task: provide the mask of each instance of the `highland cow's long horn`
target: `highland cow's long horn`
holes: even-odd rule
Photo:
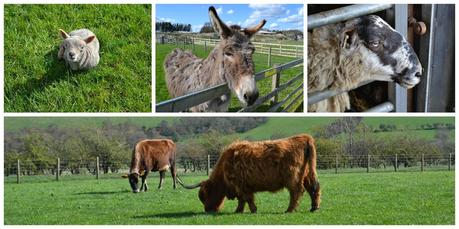
[[[266,20],[263,19],[259,24],[253,27],[244,29],[243,31],[246,35],[250,37],[256,33],[265,25],[266,21]]]
[[[176,177],[178,182],[183,188],[190,189],[194,189],[201,186],[201,183],[199,183],[192,185],[185,185],[181,180],[178,175]]]

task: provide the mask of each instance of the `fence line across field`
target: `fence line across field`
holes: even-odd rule
[[[429,169],[450,170],[455,170],[455,154],[451,153],[447,155],[427,155],[423,154],[417,155],[405,155],[401,154],[387,155],[330,155],[322,156],[318,155],[317,164],[318,171],[333,171],[333,173],[362,172],[371,173],[369,172],[388,171],[398,172],[405,171],[425,171]],[[94,159],[82,162],[80,161],[63,161],[57,158],[54,164],[44,164],[40,166],[34,166],[34,170],[41,173],[55,176],[56,181],[62,180],[61,176],[68,174],[76,176],[82,174],[91,174],[97,179],[101,178],[100,166],[104,168],[104,174],[117,174],[129,172],[129,161],[124,162],[115,169],[109,168],[106,164],[100,163],[99,156]],[[176,163],[176,167],[180,174],[185,174],[199,172],[204,172],[208,176],[217,162],[219,157],[218,155],[208,155],[204,157],[194,157],[188,156],[180,157]],[[21,183],[21,177],[29,175],[37,175],[37,172],[33,172],[30,165],[24,164],[18,159],[15,164],[6,165],[5,170],[5,176],[16,175],[16,183]],[[71,162],[80,164],[71,166]]]
[[[302,98],[303,92],[302,90],[303,86],[299,86],[300,89],[295,88],[291,93],[287,95],[285,99],[278,103],[278,96],[280,92],[292,86],[294,82],[302,81],[303,77],[303,72],[297,75],[284,84],[280,85],[281,71],[295,67],[302,66],[303,62],[303,58],[302,58],[280,65],[276,65],[273,67],[259,72],[254,75],[256,82],[270,77],[272,81],[272,87],[271,91],[268,95],[258,98],[253,105],[243,108],[237,112],[247,112],[254,111],[259,106],[269,100],[272,107],[270,111],[276,111],[272,109],[275,105],[276,110],[289,101],[291,102],[281,111],[284,112],[288,110],[285,108],[290,108]],[[228,93],[231,93],[226,82],[219,85],[172,99],[156,104],[156,112],[179,112],[184,111],[192,107]],[[292,100],[288,100],[288,98],[293,98]],[[296,98],[292,96],[297,95]]]

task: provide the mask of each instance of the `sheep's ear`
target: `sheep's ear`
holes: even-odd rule
[[[95,36],[90,36],[84,40],[86,43],[87,44],[91,42],[95,39]]]
[[[222,39],[225,39],[231,36],[232,35],[232,31],[226,24],[222,22],[217,13],[216,9],[212,6],[210,7],[209,8],[209,16],[211,19],[212,24],[215,31],[217,31]]]
[[[60,29],[59,30],[60,34],[63,39],[67,39],[69,36],[64,30]]]
[[[354,48],[357,47],[359,40],[357,32],[357,28],[354,26],[350,27],[347,27],[342,30],[340,34],[340,46],[345,49],[349,50]]]
[[[244,29],[243,31],[249,38],[259,31],[265,24],[266,22],[267,21],[263,19],[259,24],[253,27]]]

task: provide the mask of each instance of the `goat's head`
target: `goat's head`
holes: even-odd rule
[[[87,45],[93,41],[94,41],[95,37],[96,36],[90,36],[86,38],[82,38],[74,36],[71,36],[64,31],[65,30],[60,30],[60,34],[61,36],[64,40],[63,44],[64,50],[64,59],[69,62],[80,62],[81,59],[83,55],[82,54],[87,47]]]
[[[412,47],[400,33],[396,31],[382,19],[375,15],[369,15],[347,21],[340,30],[340,46],[350,55],[356,51],[362,52],[362,63],[374,80],[387,81],[393,81],[406,88],[411,88],[420,82],[422,67],[418,58]]]
[[[254,45],[250,42],[250,38],[263,27],[266,21],[262,20],[258,25],[251,28],[247,28],[242,30],[238,26],[229,27],[220,19],[214,7],[209,7],[209,13],[213,26],[214,30],[218,32],[220,36],[220,41],[217,46],[218,50],[219,59],[221,58],[219,75],[223,76],[231,89],[235,92],[239,100],[244,106],[253,104],[257,99],[259,94],[254,77],[254,71],[255,69],[252,57],[255,50]]]

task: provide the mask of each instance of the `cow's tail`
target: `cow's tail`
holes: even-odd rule
[[[320,208],[320,197],[321,193],[320,188],[320,184],[318,178],[316,167],[317,159],[317,154],[314,139],[311,137],[309,137],[305,144],[304,153],[304,162],[305,170],[306,174],[304,174],[304,180],[303,182],[304,186],[310,195],[312,202],[310,211],[314,211]]]

